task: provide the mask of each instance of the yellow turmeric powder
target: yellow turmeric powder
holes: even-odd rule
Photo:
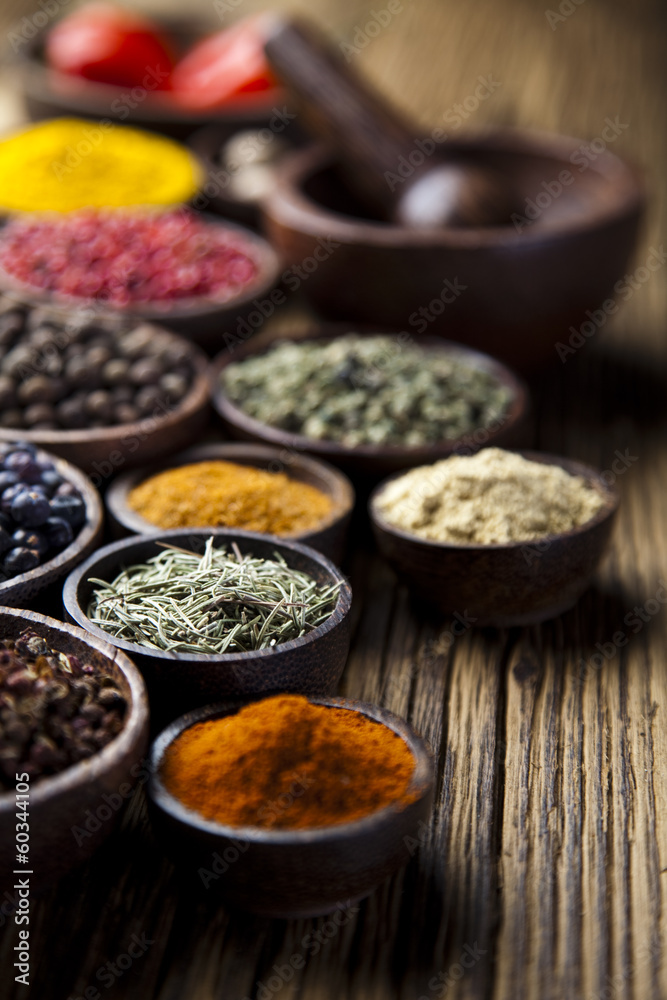
[[[408,789],[414,770],[415,760],[405,741],[384,725],[355,711],[312,704],[304,696],[278,695],[247,706],[234,715],[192,725],[168,747],[159,773],[168,791],[188,807],[208,819],[226,825],[289,829],[322,827],[353,821],[396,802],[399,808],[410,801]]]
[[[116,207],[138,205],[172,205],[189,200],[197,191],[203,180],[202,172],[192,154],[182,145],[166,137],[106,121],[96,123],[72,118],[63,118],[45,121],[20,131],[0,142],[0,209],[8,211],[67,211],[88,207]]]
[[[323,522],[332,509],[332,499],[311,485],[290,478],[283,473],[268,472],[257,468],[224,461],[203,461],[166,470],[147,479],[131,490],[128,496],[128,505],[152,524],[162,528],[223,526],[286,536],[306,531]]]

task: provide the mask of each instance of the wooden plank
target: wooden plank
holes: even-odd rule
[[[664,317],[667,305],[667,266],[619,302],[618,316],[535,387],[534,445],[610,468],[618,451],[638,456],[617,479],[623,500],[610,556],[578,608],[550,625],[508,633],[470,632],[450,644],[447,623],[417,612],[391,573],[361,542],[352,560],[356,630],[342,688],[347,695],[379,702],[406,717],[430,740],[438,759],[438,785],[433,820],[409,866],[365,902],[331,938],[325,920],[280,922],[229,913],[176,874],[155,843],[139,799],[119,834],[90,864],[34,903],[31,943],[35,954],[32,994],[40,1000],[61,1000],[97,983],[103,996],[166,1000],[267,1000],[262,984],[275,1000],[370,1000],[562,998],[577,1000],[648,1000],[667,997],[663,884],[667,868],[667,731],[662,718],[667,700],[667,610],[656,597],[667,574]],[[662,106],[665,87],[664,17],[651,0],[628,6],[588,0],[551,30],[544,8],[509,0],[453,5],[426,0],[403,6],[390,25],[360,47],[356,63],[428,131],[474,91],[480,74],[500,83],[460,127],[502,123],[559,130],[593,139],[608,116],[627,124],[611,148],[640,162],[657,192],[667,158]],[[295,5],[349,41],[370,18],[368,3],[299,2]],[[155,942],[107,992],[96,972],[124,951],[133,932]],[[665,200],[655,197],[631,271],[664,239]],[[16,927],[7,919],[0,927],[3,996],[28,997],[12,980]],[[304,970],[271,983],[294,955],[305,955]],[[15,121],[15,101],[6,89],[0,93],[0,116]],[[18,0],[10,0],[1,12],[6,24],[26,14]],[[600,660],[596,643],[606,648],[620,631],[629,639]],[[460,961],[467,944],[478,958],[468,969]],[[259,0],[244,0],[243,14],[259,8]]]

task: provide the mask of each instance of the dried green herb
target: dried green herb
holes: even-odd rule
[[[512,397],[512,391],[487,371],[473,366],[448,348],[429,350],[413,343],[403,344],[397,337],[348,335],[328,341],[279,341],[265,353],[230,365],[222,373],[222,385],[229,398],[247,414],[266,424],[315,439],[336,441],[350,447],[372,444],[416,446],[446,440],[456,440],[469,433],[503,419]]]
[[[97,585],[87,612],[89,619],[111,635],[151,648],[180,653],[219,654],[229,652],[264,649],[304,635],[325,621],[334,609],[340,584],[322,588],[307,574],[290,568],[277,552],[272,560],[242,554],[235,545],[215,548],[212,536],[207,541],[203,555],[166,545],[163,552],[144,563],[125,568],[111,583],[93,578],[89,581]]]

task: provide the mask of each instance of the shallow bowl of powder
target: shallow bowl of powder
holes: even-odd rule
[[[619,500],[616,490],[595,470],[576,461],[547,454],[527,452],[518,453],[489,448],[473,456],[456,456],[383,481],[370,496],[369,509],[373,530],[380,551],[418,599],[444,613],[465,615],[470,624],[504,626],[531,624],[552,618],[572,607],[590,583],[607,546]]]
[[[220,442],[191,448],[151,467],[127,472],[113,481],[104,497],[113,529],[119,538],[129,533],[146,534],[159,528],[194,527],[234,527],[292,538],[314,548],[339,565],[343,557],[348,527],[354,503],[354,491],[347,477],[331,465],[294,452],[262,445]],[[249,472],[247,480],[243,476],[243,469]]]
[[[149,807],[155,830],[188,879],[221,896],[230,905],[275,917],[302,917],[331,913],[322,930],[330,939],[358,912],[354,905],[410,859],[423,842],[432,804],[434,773],[432,754],[423,739],[402,719],[380,707],[342,698],[292,698],[281,696],[259,702],[210,705],[177,719],[156,738],[150,753]],[[223,762],[211,770],[212,757],[200,740],[210,741]],[[220,797],[219,770],[230,770],[224,783],[230,794]],[[235,743],[226,724],[239,723]],[[192,741],[185,750],[178,748],[180,738]]]

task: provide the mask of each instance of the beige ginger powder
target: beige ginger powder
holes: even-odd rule
[[[376,501],[376,510],[390,524],[406,532],[434,541],[458,544],[498,544],[533,540],[549,534],[567,531],[583,524],[594,516],[604,504],[603,497],[580,476],[572,476],[559,467],[531,461],[511,452],[496,448],[487,448],[472,456],[453,456],[432,465],[414,469],[388,484]]]

